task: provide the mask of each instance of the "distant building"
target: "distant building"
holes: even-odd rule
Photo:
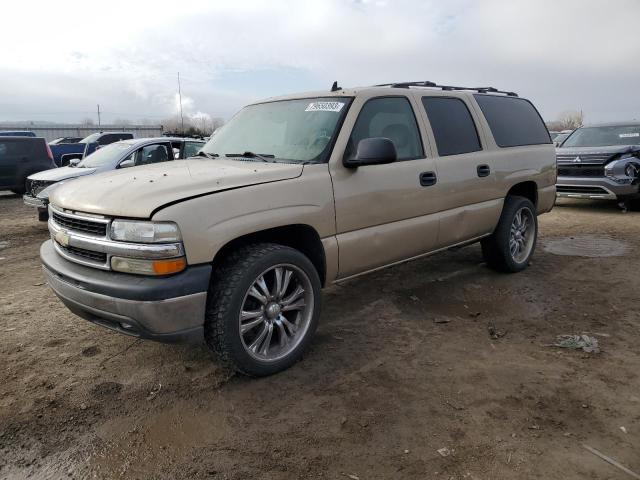
[[[93,133],[115,131],[133,132],[135,138],[160,137],[163,133],[163,125],[103,125],[99,126],[91,125],[75,125],[67,124],[38,126],[2,124],[0,127],[0,131],[9,130],[32,131],[39,137],[44,137],[48,142],[61,137],[85,137]]]

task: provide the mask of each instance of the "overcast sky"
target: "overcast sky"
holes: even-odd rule
[[[1,6],[0,120],[78,121],[85,117],[94,117],[97,102],[103,111],[103,124],[117,118],[161,120],[176,114],[177,71],[181,72],[184,112],[227,118],[245,103],[268,96],[306,90],[327,89],[335,79],[343,86],[367,85],[394,81],[427,80],[458,85],[493,86],[514,91],[533,100],[546,120],[553,120],[564,110],[583,109],[587,122],[640,119],[640,0],[432,0],[313,0],[227,1],[201,0],[172,2],[114,1],[105,2],[51,1],[7,2]]]

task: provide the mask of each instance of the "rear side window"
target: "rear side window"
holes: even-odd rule
[[[0,141],[0,156],[8,156],[26,154],[30,152],[32,146],[32,142],[28,141],[18,141],[20,142],[12,141]]]
[[[457,98],[433,97],[423,97],[422,99],[435,139],[439,156],[462,154],[481,150],[480,142],[474,121],[464,101]]]
[[[423,157],[423,148],[415,116],[411,105],[406,97],[381,97],[368,100],[362,108],[353,129],[346,151],[347,158],[352,158],[356,155],[357,146],[360,140],[367,138],[384,137],[392,140],[396,148],[398,160],[409,160]]]
[[[551,140],[548,131],[535,107],[527,100],[519,98],[476,94],[474,96],[480,107],[489,125],[497,145],[501,147],[509,147],[540,144],[550,144]]]

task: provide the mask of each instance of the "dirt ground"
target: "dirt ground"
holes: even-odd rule
[[[514,275],[496,274],[483,266],[478,245],[416,261],[326,289],[318,335],[304,360],[284,373],[266,379],[247,379],[222,370],[204,347],[170,346],[135,340],[93,325],[68,312],[44,283],[38,258],[39,245],[47,238],[46,226],[15,195],[0,193],[0,478],[281,479],[315,478],[338,479],[624,479],[630,477],[583,448],[586,443],[640,474],[640,300],[638,295],[640,236],[640,213],[621,213],[611,203],[565,202],[540,219],[541,237],[530,269]],[[549,347],[556,335],[587,333],[600,341],[600,354]],[[544,249],[559,247],[560,254],[574,243],[586,252],[618,255],[598,257],[556,255]],[[504,337],[490,339],[488,324]]]

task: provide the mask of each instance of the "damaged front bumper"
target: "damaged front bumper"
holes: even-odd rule
[[[100,270],[71,262],[63,258],[55,251],[53,244],[50,239],[42,245],[40,252],[45,278],[54,292],[73,313],[91,322],[127,335],[168,343],[202,342],[207,293],[212,265],[198,265],[189,267],[181,273],[166,277],[143,277],[122,273]]]

